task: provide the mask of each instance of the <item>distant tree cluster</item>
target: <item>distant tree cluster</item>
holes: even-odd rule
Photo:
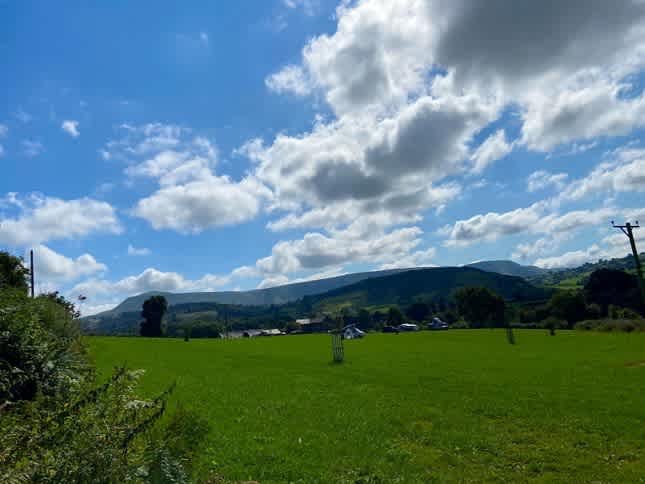
[[[466,287],[456,290],[455,297],[459,314],[472,327],[499,327],[505,325],[505,302],[503,298],[487,288],[483,287]]]
[[[168,308],[167,301],[164,296],[152,296],[143,302],[141,315],[145,320],[141,322],[140,329],[141,336],[150,337],[159,337],[163,335],[162,326],[162,320],[164,315]]]

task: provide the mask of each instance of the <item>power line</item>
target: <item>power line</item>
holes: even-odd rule
[[[633,234],[633,228],[640,228],[639,222],[637,220],[633,225],[628,222],[624,225],[615,225],[613,220],[612,222],[612,227],[620,229],[629,239],[637,271],[637,277],[641,295],[641,301],[644,306],[645,304],[645,284],[643,280],[643,274],[639,256],[636,246]]]

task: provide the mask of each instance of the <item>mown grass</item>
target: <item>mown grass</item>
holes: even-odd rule
[[[218,476],[227,480],[257,480],[261,482],[476,482],[490,481],[537,482],[645,482],[645,363],[645,334],[604,334],[561,331],[550,337],[546,331],[515,331],[517,345],[510,346],[501,330],[469,330],[395,335],[371,334],[362,341],[346,341],[346,363],[332,365],[329,335],[296,336],[232,341],[88,337],[91,352],[103,376],[115,365],[125,362],[131,367],[147,369],[143,391],[153,394],[174,380],[178,381],[173,400],[208,417],[212,427],[195,465],[199,477]]]

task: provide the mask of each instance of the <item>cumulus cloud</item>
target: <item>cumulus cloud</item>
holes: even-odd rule
[[[573,182],[563,191],[561,198],[565,200],[579,200],[590,196],[614,192],[645,192],[645,150],[633,149],[626,149],[619,152],[616,160],[600,164],[587,176]]]
[[[19,214],[14,217],[5,217],[0,214],[0,242],[13,246],[22,246],[41,243],[51,240],[68,239],[75,239],[87,236],[93,233],[106,233],[119,234],[122,230],[113,207],[107,203],[87,198],[68,200],[38,195],[20,199],[14,194],[10,194],[10,203],[17,206]]]
[[[532,173],[527,180],[527,190],[530,192],[535,192],[550,187],[561,189],[564,185],[565,182],[568,177],[567,173],[550,173],[543,170],[539,170]]]
[[[464,247],[479,241],[493,241],[501,237],[525,233],[538,233],[553,234],[574,231],[581,227],[596,225],[607,221],[616,213],[616,209],[605,207],[594,210],[579,210],[567,212],[563,214],[549,212],[549,203],[539,202],[525,208],[521,208],[502,213],[493,212],[475,215],[469,219],[456,221],[453,226],[446,226],[440,232],[448,236],[443,245],[449,247]]]
[[[34,248],[34,260],[39,282],[51,283],[52,282],[64,282],[74,280],[81,277],[103,272],[107,270],[107,266],[99,262],[91,255],[86,253],[81,255],[75,259],[69,258],[41,244]]]
[[[266,78],[265,83],[268,88],[279,93],[290,92],[298,96],[305,96],[311,92],[311,86],[302,69],[298,66],[290,65]]]
[[[573,267],[581,265],[587,262],[591,262],[597,260],[601,257],[601,250],[599,246],[595,244],[584,250],[579,250],[567,252],[558,256],[542,258],[537,259],[534,264],[539,267],[550,269]]]
[[[164,186],[151,195],[138,201],[131,213],[145,219],[156,229],[171,229],[184,233],[198,233],[209,228],[242,223],[255,217],[259,212],[261,198],[269,193],[253,178],[246,178],[240,182],[233,182],[227,176],[220,177],[208,175],[200,179],[181,184]]]
[[[78,293],[93,297],[109,294],[117,294],[128,296],[150,291],[187,292],[200,291],[213,291],[230,282],[230,278],[226,276],[219,276],[211,274],[206,274],[198,279],[189,279],[176,272],[166,272],[153,268],[148,268],[139,274],[126,277],[117,281],[110,281],[103,279],[90,279],[75,285],[70,292],[74,294]]]
[[[146,248],[137,248],[129,244],[127,248],[127,254],[130,256],[146,256],[151,254],[151,253],[150,249]]]
[[[627,134],[635,127],[642,126],[645,113],[645,96],[642,95],[634,99],[621,99],[621,91],[626,87],[603,80],[589,86],[576,86],[558,93],[555,97],[548,93],[535,94],[529,101],[523,115],[522,140],[529,148],[539,151],[549,151],[557,146],[577,140],[587,140],[600,136],[614,136]]]
[[[109,159],[120,159],[126,162],[125,174],[132,180],[139,178],[150,178],[158,180],[159,188],[148,196],[141,198],[132,209],[131,213],[146,220],[156,229],[169,229],[184,233],[198,233],[210,228],[243,223],[253,218],[260,212],[263,200],[271,197],[271,192],[251,174],[237,181],[225,175],[219,176],[214,173],[218,162],[217,147],[207,138],[193,134],[192,130],[178,126],[154,123],[139,126],[122,125],[123,136],[106,144],[104,151]]]
[[[495,161],[503,158],[512,151],[512,144],[509,144],[506,140],[504,130],[499,130],[487,138],[476,150],[471,157],[473,163],[472,172],[477,174],[483,172],[486,167]]]
[[[76,138],[80,135],[80,131],[79,133],[78,128],[79,122],[74,120],[64,120],[61,126],[61,129],[74,138]]]
[[[276,194],[276,207],[292,212],[269,226],[274,228],[313,221],[318,225],[330,226],[342,206],[397,197],[402,186],[434,184],[449,176],[462,173],[468,160],[473,173],[481,173],[490,163],[507,155],[517,143],[531,150],[547,151],[564,143],[574,143],[574,148],[592,145],[591,137],[623,135],[641,124],[644,96],[629,94],[637,87],[628,75],[640,72],[645,62],[645,3],[627,0],[614,7],[603,0],[578,0],[548,4],[523,0],[509,4],[502,0],[488,2],[407,0],[342,2],[336,11],[337,27],[334,33],[314,37],[303,47],[300,63],[290,64],[267,78],[267,86],[277,92],[290,92],[300,96],[315,94],[325,100],[335,116],[328,121],[318,120],[311,131],[292,136],[279,135],[269,144],[253,139],[242,151],[258,163],[257,175]],[[477,147],[470,149],[474,136],[496,119],[505,107],[518,112],[521,125],[520,139],[508,141],[503,130],[498,130]],[[557,173],[548,180],[533,180],[532,187],[558,185],[565,180]],[[419,214],[431,206],[416,205]],[[321,222],[325,211],[331,218]]]
[[[358,221],[345,229],[336,231],[328,235],[317,232],[309,232],[301,239],[277,242],[273,247],[271,255],[257,261],[255,267],[258,273],[271,277],[277,274],[287,274],[303,271],[317,271],[350,263],[367,262],[393,263],[398,260],[409,255],[412,250],[421,244],[422,229],[415,227],[405,227],[388,231]]]

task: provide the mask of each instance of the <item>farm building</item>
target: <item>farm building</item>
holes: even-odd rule
[[[301,331],[308,333],[321,332],[325,332],[329,329],[329,325],[327,321],[327,318],[323,316],[320,316],[312,319],[308,318],[298,319],[295,322],[299,327]]]

